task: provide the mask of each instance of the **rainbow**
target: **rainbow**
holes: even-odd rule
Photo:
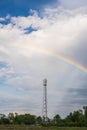
[[[22,47],[23,50],[24,48],[28,50],[29,52],[29,49],[39,52],[45,54],[55,57],[58,59],[64,61],[62,62],[66,62],[66,63],[71,65],[85,72],[86,74],[87,70],[87,67],[86,67],[74,60],[70,58],[65,56],[58,53],[56,53],[47,49],[42,48],[38,47],[40,48],[33,46],[29,45],[31,46],[27,45],[29,46],[25,46],[22,44],[23,45],[19,47]]]

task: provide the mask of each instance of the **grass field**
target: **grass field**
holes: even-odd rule
[[[49,128],[45,127],[35,127],[31,126],[33,127],[27,126],[14,126],[16,125],[12,126],[7,126],[1,125],[0,128],[0,130],[87,130],[87,127],[47,127]]]

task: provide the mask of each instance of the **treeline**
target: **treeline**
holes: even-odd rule
[[[63,127],[68,126],[81,126],[79,127],[87,126],[87,106],[85,106],[84,105],[83,110],[80,110],[72,112],[68,115],[67,116],[66,118],[62,119],[59,114],[56,115],[52,118],[54,119],[51,119],[47,118],[49,119],[45,122],[44,120],[45,119],[40,116],[37,117],[37,116],[29,114],[20,114],[20,115],[17,113],[9,113],[8,115],[2,114],[0,114],[0,124],[15,124],[30,125],[36,125],[51,126],[62,126],[60,127],[65,126]]]

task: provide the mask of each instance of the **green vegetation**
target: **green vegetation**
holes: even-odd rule
[[[6,126],[2,125],[0,126],[0,130],[87,130],[87,128],[85,127],[37,127],[33,126],[31,127],[32,126],[18,125],[11,125],[7,126],[6,124]]]
[[[81,127],[83,129],[82,127],[87,127],[87,106],[85,106],[84,105],[83,110],[80,110],[72,112],[68,115],[67,116],[65,119],[62,119],[59,114],[56,115],[52,118],[54,119],[49,119],[49,117],[47,122],[46,123],[43,119],[45,118],[41,119],[43,118],[39,116],[38,117],[34,115],[28,114],[23,114],[19,115],[18,113],[9,113],[7,116],[3,114],[0,114],[0,128],[4,126],[3,125],[7,127],[7,126],[9,127],[10,125],[10,129],[14,127],[17,127],[17,125],[19,129],[22,128],[20,129],[24,128],[22,129],[26,130],[30,128],[33,129],[33,128],[44,129],[42,130],[46,129],[49,130],[49,128],[53,130],[58,130],[56,129],[60,130],[58,129],[62,130],[67,128],[67,130],[68,130],[68,127],[72,127],[71,130],[72,130],[76,129],[77,130],[76,128],[76,127]],[[14,128],[14,129],[18,130],[15,128]],[[26,125],[26,129],[25,127]],[[75,128],[73,128],[74,126]],[[79,130],[80,128],[78,129]]]

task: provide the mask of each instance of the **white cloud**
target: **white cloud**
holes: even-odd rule
[[[5,18],[0,17],[0,21],[5,21]]]
[[[87,5],[87,1],[85,0],[72,0],[74,1],[70,0],[59,0],[60,5],[66,8],[72,9],[82,7]]]

